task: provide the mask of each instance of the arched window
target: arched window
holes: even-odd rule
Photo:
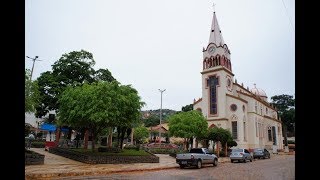
[[[243,135],[244,141],[247,141],[247,137],[246,126],[246,118],[244,115],[243,120]]]
[[[273,140],[272,135],[272,130],[270,126],[269,125],[267,132],[268,130],[268,141],[272,141]]]
[[[238,121],[237,121],[238,119],[236,115],[232,115],[231,120],[231,128],[232,138],[234,139],[238,139]]]
[[[217,65],[220,65],[220,55],[217,55],[216,60],[217,58]]]
[[[209,93],[210,103],[209,114],[213,114],[211,115],[217,114],[217,87],[215,87],[219,85],[219,80],[217,76],[210,76],[207,81],[207,84],[209,88]]]

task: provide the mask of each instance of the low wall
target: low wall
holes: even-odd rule
[[[29,152],[25,152],[25,165],[39,165],[44,164],[44,159],[45,155],[40,154],[33,151],[27,151]]]
[[[159,157],[156,156],[150,153],[150,155],[148,156],[115,156],[95,155],[89,155],[74,151],[69,149],[57,147],[49,148],[49,152],[58,155],[71,159],[85,163],[92,164],[117,164],[138,163],[159,163]]]

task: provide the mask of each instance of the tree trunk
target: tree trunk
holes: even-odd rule
[[[283,124],[283,128],[284,132],[283,131],[284,135],[285,146],[284,150],[285,152],[289,152],[289,150],[287,138],[287,129],[286,125]]]
[[[60,137],[60,131],[61,133],[60,127],[57,127],[56,132],[56,137],[55,142],[56,146],[58,146]]]
[[[133,141],[134,142],[133,140],[134,128],[132,128],[131,135],[131,144],[134,145]]]
[[[229,156],[227,154],[227,141],[225,144],[225,157]]]
[[[283,124],[284,136],[285,146],[288,146],[287,137],[287,127],[284,125]]]
[[[70,127],[68,127],[68,138],[67,139],[71,140],[72,130],[72,128]]]
[[[120,148],[123,149],[123,143],[125,134],[127,129],[124,127],[121,129],[121,137]]]
[[[111,126],[108,139],[108,147],[111,148],[112,146],[112,141],[113,133],[113,129]]]
[[[220,155],[220,150],[219,145],[219,141],[217,141],[216,145],[217,143],[217,156],[219,159]]]
[[[195,148],[198,148],[198,139],[195,139]]]
[[[121,148],[120,145],[120,138],[121,128],[119,127],[117,127],[117,147],[120,148]]]
[[[92,130],[92,152],[96,151],[95,150],[95,139],[96,135],[94,130]]]
[[[88,149],[88,142],[89,134],[89,130],[87,129],[85,129],[84,142],[85,140],[84,145],[84,149]]]

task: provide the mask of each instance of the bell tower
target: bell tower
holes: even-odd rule
[[[228,47],[224,42],[220,28],[217,19],[215,11],[213,15],[208,45],[203,50],[203,57],[202,64],[203,62],[202,79],[202,103],[206,104],[202,110],[203,115],[209,120],[227,118],[225,110],[226,104],[226,93],[230,92],[231,94],[234,74],[232,72],[232,68],[230,58],[230,51]]]

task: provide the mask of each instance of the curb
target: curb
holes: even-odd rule
[[[171,169],[180,168],[177,166],[170,166],[172,167],[167,166],[169,167],[164,167],[145,169],[140,169],[122,170],[117,170],[103,171],[93,172],[95,171],[81,172],[77,172],[59,173],[34,173],[26,174],[25,176],[25,180],[42,180],[56,178],[69,177],[80,176],[99,175],[104,175],[116,173],[126,173],[130,172],[149,171],[155,171],[160,170]]]
[[[146,169],[140,169],[122,170],[124,169],[118,170],[102,171],[98,171],[76,172],[56,173],[33,173],[25,174],[25,180],[44,180],[57,178],[72,177],[81,176],[100,175],[104,175],[116,173],[126,173],[144,171],[154,171],[170,169],[177,169],[180,167],[177,165],[173,166],[170,166],[154,168]],[[229,161],[221,161],[223,162],[218,162],[221,163],[226,163]]]

